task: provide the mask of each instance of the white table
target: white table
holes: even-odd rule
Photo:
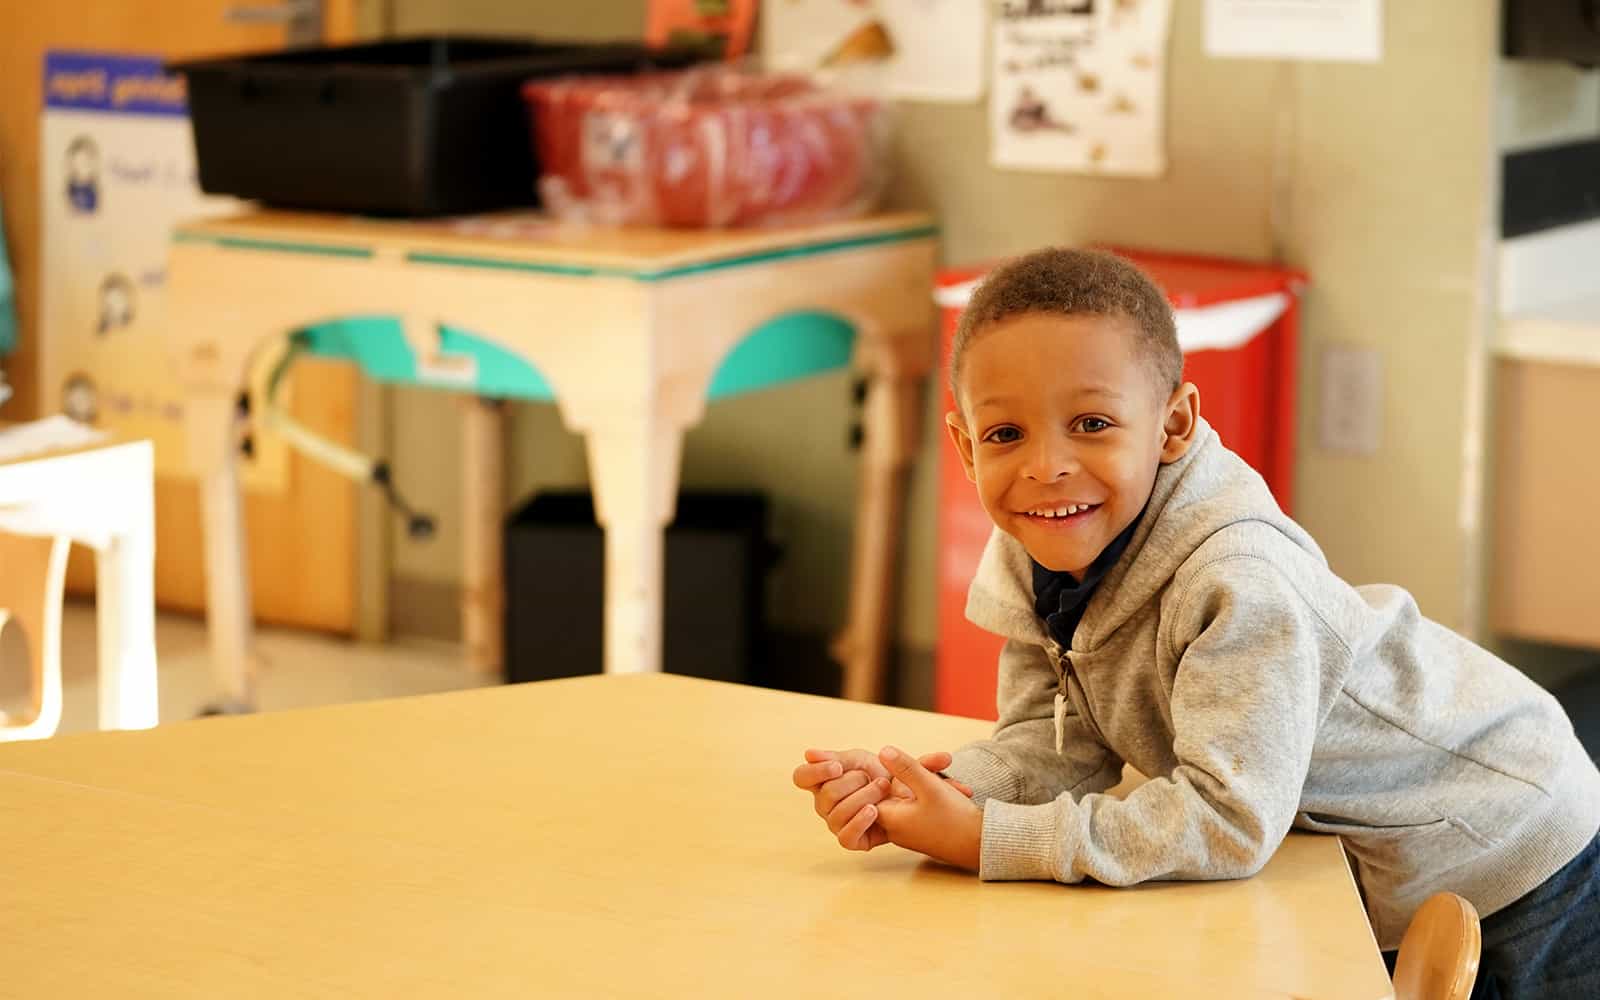
[[[0,459],[0,531],[21,535],[66,538],[95,550],[96,562],[99,670],[99,722],[102,729],[137,729],[155,726],[159,720],[154,627],[154,589],[153,449],[148,441],[112,440],[102,443],[41,451],[8,460]],[[59,721],[60,705],[57,699],[36,722],[34,735],[47,736]]]

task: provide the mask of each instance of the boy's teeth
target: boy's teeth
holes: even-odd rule
[[[1052,509],[1038,509],[1030,511],[1031,515],[1047,518],[1055,518],[1069,516],[1090,510],[1094,505],[1088,504],[1079,505],[1075,504]]]
[[[1071,517],[1075,514],[1081,514],[1086,510],[1090,510],[1095,504],[1067,504],[1067,507],[1042,507],[1028,512],[1036,517]]]

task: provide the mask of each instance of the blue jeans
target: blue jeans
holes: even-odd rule
[[[1482,952],[1478,974],[1470,1000],[1595,1000],[1600,997],[1600,835],[1569,863],[1532,891],[1482,921]],[[1383,956],[1392,971],[1396,953],[1390,951]]]

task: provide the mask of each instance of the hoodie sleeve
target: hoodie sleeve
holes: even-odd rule
[[[1276,568],[1255,555],[1238,555],[1209,564],[1193,577],[1174,605],[1173,627],[1162,632],[1180,658],[1171,698],[1177,765],[1168,776],[1151,780],[1122,800],[1095,793],[1077,800],[1067,794],[1041,805],[1015,805],[992,799],[985,803],[979,875],[986,880],[1051,879],[1073,883],[1088,877],[1108,885],[1128,885],[1154,879],[1225,879],[1253,875],[1271,857],[1293,823],[1309,766],[1322,695],[1322,667],[1328,657],[1350,657],[1346,647]]]
[[[1077,796],[1110,788],[1121,780],[1122,760],[1100,741],[1070,706],[1066,718],[1062,753],[1056,753],[1053,714],[1058,681],[1044,649],[1032,644],[1009,639],[1000,655],[997,694],[999,720],[993,737],[956,750],[947,773],[974,788],[974,802],[1047,803],[1061,795]]]

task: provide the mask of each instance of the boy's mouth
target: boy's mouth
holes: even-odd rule
[[[1034,523],[1051,526],[1063,526],[1082,520],[1098,511],[1102,504],[1072,504],[1039,507],[1019,512],[1021,516]]]

